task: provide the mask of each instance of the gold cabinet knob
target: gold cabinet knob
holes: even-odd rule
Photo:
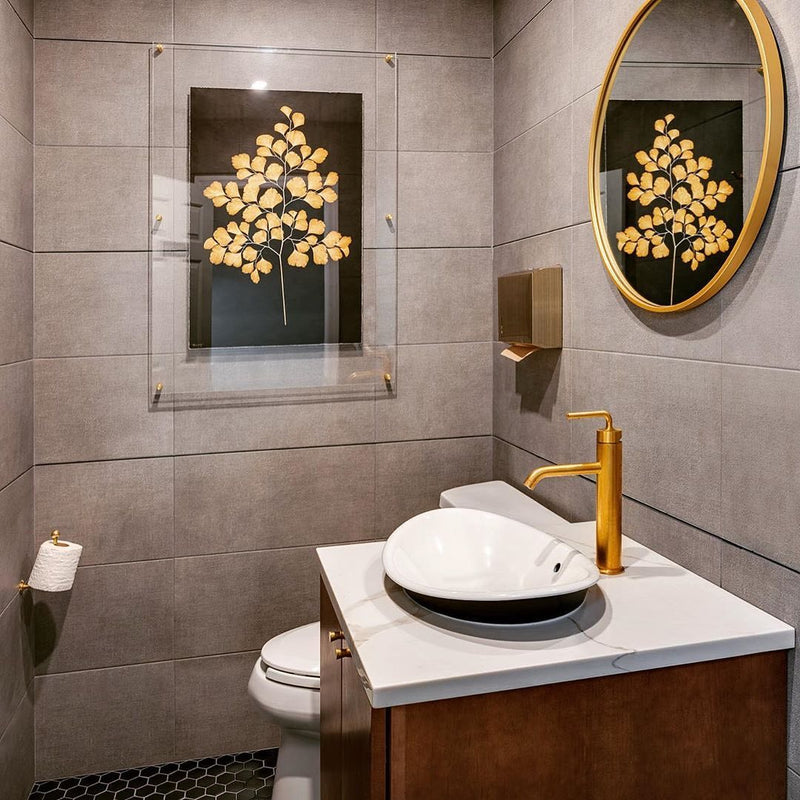
[[[346,647],[342,648],[337,648],[335,651],[335,656],[337,660],[353,657],[350,649]]]
[[[344,638],[344,632],[340,630],[333,630],[329,632],[329,642],[333,642],[345,639]]]

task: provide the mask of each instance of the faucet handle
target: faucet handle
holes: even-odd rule
[[[565,415],[568,419],[601,418],[605,420],[606,426],[597,431],[597,439],[598,443],[617,443],[621,441],[622,433],[620,429],[614,427],[612,417],[609,411],[602,410],[597,411],[577,412],[569,412]]]

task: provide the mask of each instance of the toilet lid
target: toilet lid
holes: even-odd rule
[[[261,651],[261,660],[266,666],[283,673],[306,676],[319,677],[320,671],[320,644],[319,623],[315,622],[280,634],[266,642]]]

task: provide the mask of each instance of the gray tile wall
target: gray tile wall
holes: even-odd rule
[[[797,452],[800,447],[800,324],[795,310],[800,300],[800,284],[796,279],[800,151],[798,147],[800,31],[794,0],[761,0],[775,27],[787,78],[788,128],[783,167],[770,216],[748,260],[728,287],[706,305],[685,314],[657,318],[629,306],[607,278],[593,240],[587,205],[586,169],[591,118],[604,70],[626,22],[641,5],[640,0],[501,0],[495,2],[495,60],[494,275],[558,263],[565,269],[565,349],[559,354],[539,354],[517,366],[497,357],[494,364],[494,476],[519,485],[531,469],[544,463],[587,458],[594,450],[593,424],[564,421],[564,411],[608,406],[625,432],[626,458],[624,523],[627,533],[795,626],[800,622],[800,550],[797,533],[800,487]],[[582,479],[546,482],[536,492],[543,501],[574,519],[591,519],[594,513],[593,483]],[[800,676],[792,658],[788,757],[790,797],[800,797]]]
[[[492,8],[489,0],[366,0],[279,4],[269,0],[39,0],[34,4],[36,121],[26,129],[36,143],[35,265],[18,257],[10,263],[16,274],[35,272],[33,344],[6,340],[3,326],[16,329],[0,308],[0,343],[15,359],[35,357],[35,370],[0,366],[0,393],[19,390],[19,400],[0,397],[0,409],[30,409],[31,384],[35,399],[35,538],[56,527],[86,547],[73,591],[68,596],[40,599],[34,613],[38,638],[31,670],[36,673],[36,773],[44,778],[276,745],[278,733],[256,714],[246,694],[247,675],[265,639],[289,627],[315,619],[318,610],[315,545],[384,537],[407,516],[435,505],[441,489],[491,476],[492,118]],[[150,412],[148,408],[147,331],[148,41],[274,45],[341,50],[399,52],[400,240],[398,300],[399,367],[398,398],[390,401]],[[209,69],[224,82],[241,69],[240,56],[205,57]],[[0,478],[29,454],[29,447],[0,445]],[[34,528],[11,501],[22,493],[16,488],[6,501],[26,531]],[[5,227],[14,230],[14,218],[0,215],[0,257]],[[0,142],[22,138],[16,126],[6,135],[0,119]],[[0,569],[4,592],[17,578]],[[79,202],[64,184],[81,187]],[[20,302],[7,304],[18,315]]]
[[[31,595],[19,595],[15,584],[28,577],[33,557],[33,364],[33,51],[31,2],[0,0],[0,183],[3,199],[0,211],[0,783],[0,794],[9,800],[25,800],[34,777],[34,726],[33,705],[34,673],[33,608]]]

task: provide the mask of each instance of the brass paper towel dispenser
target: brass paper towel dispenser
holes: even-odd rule
[[[563,306],[562,267],[556,266],[509,274],[498,278],[498,305],[499,339],[510,346],[501,354],[515,361],[520,361],[540,349],[561,348],[563,344]]]

